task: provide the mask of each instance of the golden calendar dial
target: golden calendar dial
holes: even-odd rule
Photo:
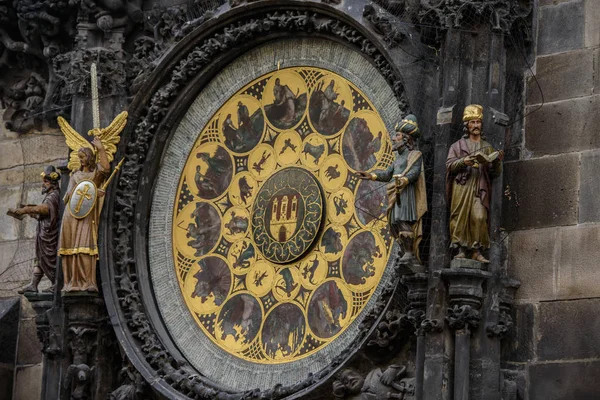
[[[219,109],[199,135],[181,175],[173,212],[172,236],[175,265],[183,297],[198,326],[217,346],[241,359],[268,364],[291,362],[317,352],[341,334],[361,312],[375,291],[390,257],[392,239],[387,226],[385,187],[378,182],[361,181],[354,175],[357,170],[383,169],[392,162],[391,147],[383,121],[366,96],[348,80],[327,70],[310,67],[293,67],[269,73],[244,86]]]

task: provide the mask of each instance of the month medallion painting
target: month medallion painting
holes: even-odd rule
[[[342,333],[361,312],[375,291],[390,257],[392,238],[387,227],[385,187],[380,183],[356,179],[355,171],[386,168],[392,162],[391,145],[383,121],[366,96],[348,80],[327,70],[310,67],[296,67],[275,71],[254,80],[229,99],[209,121],[198,137],[182,173],[174,208],[172,232],[175,267],[184,299],[199,327],[217,346],[239,358],[258,363],[273,364],[290,362],[316,353]]]

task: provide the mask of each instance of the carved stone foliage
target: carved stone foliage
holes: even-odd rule
[[[490,337],[495,337],[502,338],[512,329],[513,323],[512,318],[508,312],[504,310],[501,310],[498,316],[498,322],[495,324],[486,324],[486,334]]]
[[[143,34],[134,40],[134,51],[130,60],[127,65],[126,71],[129,88],[132,94],[135,94],[151,72],[156,66],[156,61],[173,45],[181,39],[184,35],[183,27],[187,20],[185,10],[179,7],[172,7],[165,10],[155,9],[147,12],[144,21],[144,27]]]
[[[42,129],[44,122],[54,127],[57,115],[68,115],[74,93],[89,93],[89,64],[93,61],[97,63],[100,75],[99,86],[102,95],[110,95],[121,89],[129,88],[134,94],[150,71],[156,66],[155,61],[187,33],[213,16],[216,8],[222,4],[224,0],[215,0],[192,3],[193,9],[187,11],[181,6],[141,11],[142,0],[75,0],[71,1],[55,0],[0,0],[0,87],[0,106],[6,110],[3,116],[8,129],[21,133]],[[130,56],[122,50],[128,35],[132,38],[134,51]]]
[[[420,24],[437,26],[446,29],[456,29],[472,27],[479,22],[487,22],[493,32],[509,34],[513,24],[517,19],[525,19],[530,15],[533,5],[533,1],[529,0],[456,0],[452,1],[440,0],[421,0],[421,8],[419,12],[419,20]]]
[[[365,17],[373,26],[376,31],[384,36],[385,40],[391,45],[389,37],[401,37],[401,25],[394,24],[394,20],[417,25],[417,29],[421,32],[421,39],[424,43],[440,45],[444,32],[449,29],[473,29],[483,24],[488,26],[491,31],[503,34],[518,32],[523,36],[526,43],[530,43],[532,39],[531,34],[533,0],[373,0],[374,4],[380,5],[381,11],[372,12],[378,7],[371,5],[369,10],[365,9]],[[387,25],[389,20],[393,26]]]
[[[454,307],[448,309],[448,314],[446,318],[451,329],[458,330],[467,328],[472,330],[477,328],[479,324],[481,318],[480,314],[478,310],[469,305],[454,305]]]
[[[405,330],[410,320],[407,316],[396,309],[388,310],[382,319],[378,324],[371,338],[368,343],[368,346],[377,346],[381,348],[385,348],[392,349],[395,341]]]
[[[519,281],[512,279],[504,278],[502,281],[502,287],[499,294],[499,311],[497,323],[486,323],[486,334],[490,337],[496,337],[500,339],[504,338],[509,331],[513,328],[513,320],[511,315],[511,311],[516,291],[520,285]]]
[[[79,6],[78,22],[89,22],[93,23],[100,29],[105,32],[115,29],[124,28],[130,23],[138,23],[142,21],[144,16],[141,10],[142,0],[74,0],[69,3]]]
[[[6,109],[3,119],[7,121],[6,128],[18,132],[26,132],[34,128],[39,128],[42,121],[41,112],[57,107],[61,99],[48,89],[52,84],[52,77],[48,69],[48,62],[62,50],[62,37],[74,27],[68,2],[60,0],[46,0],[42,1],[28,0],[0,0],[0,77],[0,104]]]
[[[424,333],[422,327],[422,323],[424,319],[425,315],[425,311],[418,309],[412,309],[408,311],[407,316],[408,321],[410,322],[414,329],[416,335],[420,335]]]
[[[150,397],[148,384],[141,374],[136,370],[125,357],[123,361],[123,366],[119,372],[119,378],[120,386],[110,393],[109,400],[142,400]]]
[[[424,333],[433,332],[441,332],[443,329],[443,321],[442,321],[435,319],[424,319],[421,324],[421,327]]]
[[[404,28],[401,20],[382,8],[374,4],[368,4],[364,9],[363,16],[371,25],[375,31],[377,33],[382,36],[383,40],[387,43],[390,48],[396,47],[404,41],[409,34]]]
[[[58,80],[69,95],[80,94],[85,95],[91,93],[90,67],[93,62],[97,64],[98,84],[98,92],[100,96],[107,96],[121,93],[126,81],[125,72],[125,63],[122,52],[104,48],[97,48],[93,49],[83,49],[73,51],[59,55],[53,59],[53,69]]]
[[[7,129],[19,132],[25,132],[35,128],[40,129],[41,125],[41,118],[35,116],[42,108],[47,89],[47,81],[39,74],[33,71],[29,76],[18,80],[5,92],[4,103],[6,110],[2,118],[7,121],[6,126]]]

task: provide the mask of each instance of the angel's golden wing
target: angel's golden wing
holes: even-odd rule
[[[73,172],[79,170],[81,166],[78,156],[78,150],[83,147],[87,147],[91,149],[95,152],[94,147],[73,128],[70,125],[65,119],[59,116],[57,120],[59,126],[65,137],[66,143],[71,150],[68,165],[68,169]]]
[[[99,137],[103,144],[109,163],[113,160],[117,149],[117,145],[120,140],[120,134],[126,125],[128,115],[127,111],[123,111],[113,119],[110,125],[105,128],[97,129],[90,131],[91,134]]]

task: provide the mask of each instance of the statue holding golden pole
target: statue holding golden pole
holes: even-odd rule
[[[124,111],[117,116],[107,128],[99,128],[99,110],[95,64],[92,64],[93,129],[87,134],[94,137],[91,144],[71,127],[69,123],[61,117],[58,118],[58,123],[68,146],[71,150],[68,167],[71,172],[69,184],[64,200],[65,208],[60,233],[58,254],[61,258],[64,278],[63,292],[75,292],[80,291],[97,292],[96,273],[96,265],[99,256],[97,239],[98,235],[98,225],[106,188],[109,182],[110,164],[114,157],[120,134],[126,124],[128,114]]]

